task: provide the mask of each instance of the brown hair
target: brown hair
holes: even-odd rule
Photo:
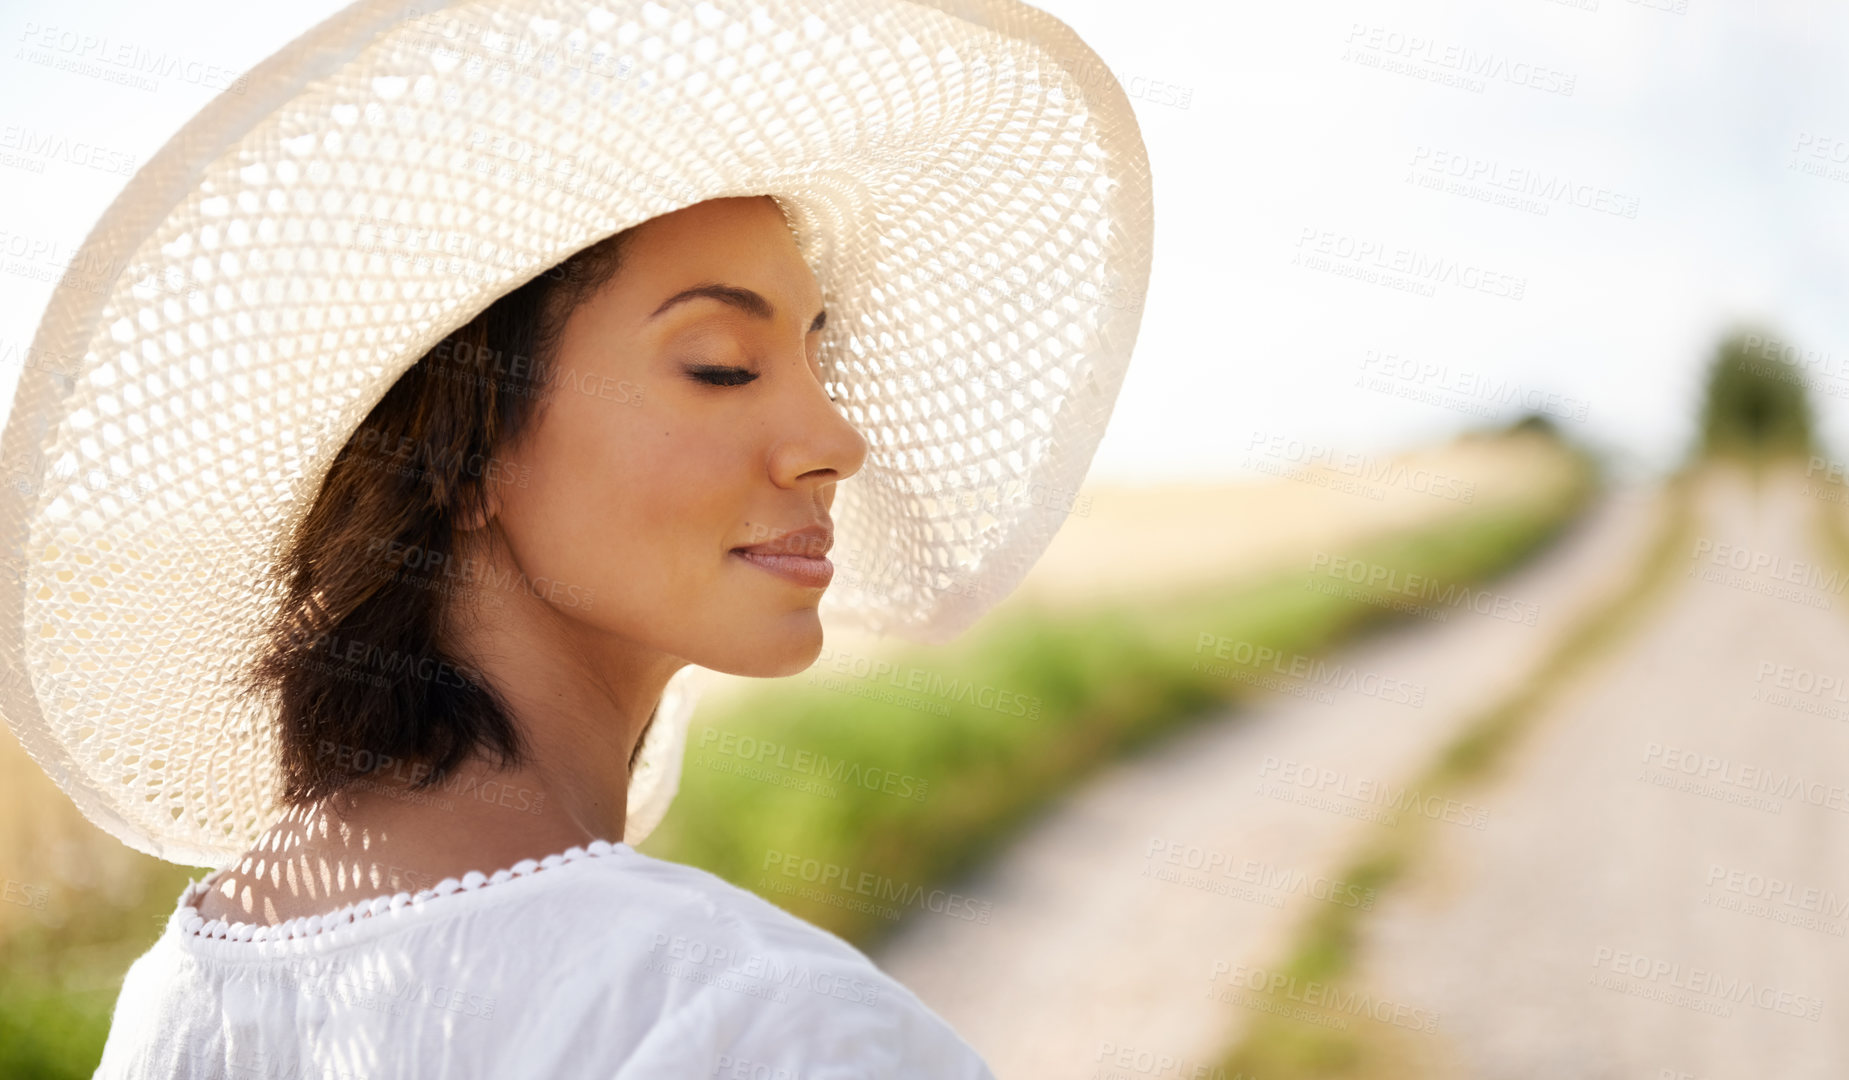
[[[282,598],[242,684],[246,692],[273,696],[278,703],[280,796],[288,807],[305,806],[381,769],[413,764],[411,790],[429,787],[477,753],[505,768],[524,761],[524,742],[503,696],[476,670],[445,650],[446,598],[458,577],[457,526],[483,511],[486,481],[502,453],[535,424],[552,389],[557,339],[571,312],[616,275],[632,228],[591,245],[502,296],[423,355],[390,387],[338,453],[308,511],[270,572]]]

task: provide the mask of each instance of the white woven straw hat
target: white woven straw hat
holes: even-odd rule
[[[712,197],[769,194],[778,198],[827,299],[822,355],[846,413],[870,444],[866,465],[837,491],[835,560],[843,567],[820,609],[833,622],[930,642],[952,638],[1013,589],[1059,528],[1115,403],[1138,329],[1151,254],[1152,198],[1145,151],[1126,96],[1094,53],[1062,22],[1013,0],[717,0],[686,5],[595,0],[361,1],[327,19],[249,71],[242,93],[221,93],[147,162],[93,227],[43,317],[0,444],[0,550],[13,574],[0,593],[0,710],[27,750],[93,822],[135,849],[188,866],[224,865],[276,819],[275,718],[235,692],[279,598],[261,584],[341,447],[397,378],[451,331],[538,272],[620,229]],[[690,666],[671,681],[632,778],[625,841],[637,843],[660,821],[678,786],[688,719],[705,672]]]

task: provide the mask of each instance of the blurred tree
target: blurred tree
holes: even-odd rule
[[[1558,424],[1550,417],[1540,412],[1529,411],[1505,426],[1502,431],[1508,434],[1519,434],[1532,433],[1546,436],[1558,440],[1562,439],[1562,434]]]
[[[1550,417],[1541,412],[1530,409],[1522,412],[1512,419],[1496,422],[1487,422],[1464,429],[1458,433],[1457,438],[1467,440],[1498,440],[1514,435],[1535,434],[1565,443],[1565,434],[1557,423]]]
[[[1796,365],[1781,357],[1782,350],[1766,347],[1781,340],[1759,330],[1737,330],[1726,335],[1718,345],[1708,373],[1706,398],[1701,413],[1701,452],[1708,456],[1726,456],[1759,460],[1811,454],[1814,446],[1813,418],[1806,379]]]

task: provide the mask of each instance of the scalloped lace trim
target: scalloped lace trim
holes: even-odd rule
[[[459,892],[472,891],[582,859],[607,856],[628,846],[601,839],[535,860],[528,858],[488,875],[473,869],[459,877],[447,877],[433,887],[413,893],[386,894],[354,902],[330,913],[299,916],[274,925],[204,918],[195,906],[222,871],[218,871],[189,886],[182,894],[173,918],[181,932],[194,937],[241,942],[258,942],[304,938]]]

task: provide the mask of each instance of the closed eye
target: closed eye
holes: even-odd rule
[[[747,384],[758,378],[758,374],[746,368],[722,365],[687,365],[686,370],[690,376],[699,381],[718,386],[734,386]]]
[[[685,369],[692,378],[710,385],[721,386],[735,386],[747,384],[757,379],[760,375],[745,368],[722,365],[687,365]],[[839,401],[839,396],[830,391],[830,401]]]

